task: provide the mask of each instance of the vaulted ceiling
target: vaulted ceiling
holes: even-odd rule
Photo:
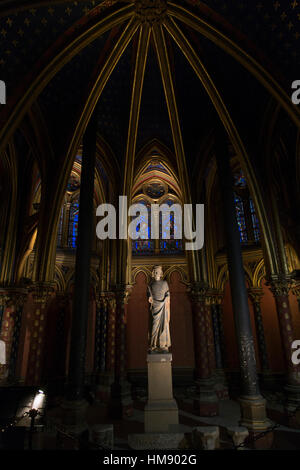
[[[151,1],[82,0],[72,1],[48,0],[33,1],[3,0],[0,7],[0,35],[1,39],[0,78],[7,83],[8,104],[1,109],[0,120],[4,126],[14,113],[14,120],[1,136],[3,140],[13,132],[18,115],[21,121],[34,103],[38,105],[53,147],[52,152],[57,161],[66,155],[72,138],[90,92],[103,66],[130,22],[130,15],[112,23],[110,28],[103,28],[101,35],[96,32],[98,24],[107,16],[130,4],[151,5]],[[243,0],[236,2],[221,0],[183,0],[173,2],[173,12],[169,16],[175,23],[210,75],[239,131],[250,141],[258,141],[268,103],[271,101],[271,92],[242,63],[250,57],[275,79],[287,99],[291,93],[291,82],[298,78],[300,47],[300,4],[297,0],[264,2]],[[201,142],[215,118],[215,110],[206,90],[172,36],[172,31],[167,27],[164,32],[185,154],[189,171],[193,171],[195,162],[199,157]],[[136,28],[103,89],[99,102],[99,133],[111,148],[121,168],[125,157],[132,94],[140,29]],[[136,153],[151,139],[158,139],[173,151],[175,146],[154,37],[150,35],[140,107],[140,116],[136,142]],[[239,51],[235,55],[230,53],[228,44],[223,41],[222,34],[235,43],[243,50],[244,58],[240,60]],[[194,16],[201,19],[203,30],[192,25]],[[63,50],[70,52],[69,56],[58,66],[60,55]],[[189,10],[191,17],[181,15],[181,8]],[[164,0],[153,0],[152,4],[162,5]],[[47,71],[35,82],[42,70]],[[87,36],[94,38],[85,43]],[[25,100],[27,89],[31,93]],[[51,61],[57,62],[49,68]]]

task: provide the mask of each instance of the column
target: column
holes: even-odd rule
[[[93,231],[94,209],[93,204],[96,150],[97,132],[97,106],[88,124],[83,139],[83,148],[81,178],[80,193],[79,220],[76,256],[75,277],[75,285],[73,301],[72,323],[68,385],[66,399],[63,405],[64,412],[63,417],[63,421],[74,428],[79,433],[86,429],[85,416],[87,403],[84,399],[86,344],[88,314],[90,291],[90,268]]]
[[[259,356],[262,372],[262,382],[264,386],[272,385],[272,379],[265,337],[261,307],[261,300],[263,296],[263,290],[260,288],[248,288],[248,294],[253,306],[257,338],[258,342],[258,348]]]
[[[228,388],[226,376],[224,368],[224,363],[225,359],[224,352],[224,334],[222,320],[222,311],[220,303],[222,297],[216,292],[212,289],[211,296],[211,311],[213,328],[214,340],[215,351],[216,365],[216,384],[215,389],[218,399],[228,399]]]
[[[270,289],[273,294],[276,304],[277,313],[279,322],[280,332],[282,344],[287,370],[287,383],[286,387],[287,397],[287,404],[286,409],[287,413],[291,412],[300,405],[300,366],[292,363],[291,359],[293,351],[291,347],[292,342],[296,339],[300,339],[294,337],[294,332],[292,322],[289,300],[289,292],[291,285],[290,279],[284,276],[271,276],[268,282],[270,286]]]
[[[14,292],[13,297],[14,308],[13,317],[13,321],[14,323],[13,328],[13,332],[10,350],[9,360],[8,381],[11,383],[18,383],[19,379],[16,375],[16,370],[18,354],[19,342],[22,316],[23,308],[27,298],[27,294],[28,294],[26,289],[19,289]]]
[[[55,287],[54,283],[48,282],[37,282],[30,289],[34,302],[34,308],[30,316],[30,345],[26,378],[26,384],[31,385],[39,385],[41,382],[43,359],[45,353],[44,348],[45,329],[47,316],[47,310],[48,302],[55,292]]]
[[[64,292],[60,292],[56,294],[58,310],[56,327],[54,359],[56,365],[55,370],[55,376],[53,377],[55,380],[55,392],[63,395],[63,387],[65,382],[66,376],[66,368],[67,346],[67,335],[68,337],[67,325],[69,309],[70,298],[70,294]]]
[[[16,381],[15,373],[18,349],[20,331],[21,317],[23,306],[27,296],[27,290],[20,288],[8,288],[4,289],[1,289],[0,293],[1,299],[1,307],[2,322],[0,322],[0,339],[5,342],[6,364],[0,366],[0,378],[8,383],[12,383]]]
[[[133,412],[133,405],[131,395],[131,386],[127,380],[126,355],[127,344],[126,343],[127,309],[131,286],[123,285],[119,285],[116,290],[116,344],[115,381],[113,385],[113,392],[114,414],[116,416],[131,416]]]
[[[99,334],[101,339],[98,344],[97,349],[98,358],[97,363],[98,371],[97,376],[96,399],[98,406],[101,406],[105,410],[105,414],[108,414],[111,408],[112,386],[115,380],[115,355],[116,333],[116,298],[114,292],[106,292],[104,296],[101,296],[101,300],[98,301],[99,307],[101,304],[101,317],[97,323],[99,326]]]
[[[95,342],[94,365],[95,373],[98,374],[105,371],[106,342],[107,324],[107,301],[105,297],[105,293],[99,292],[101,293],[96,293],[96,314],[95,337]]]
[[[216,137],[215,147],[220,189],[223,202],[224,223],[228,264],[232,301],[237,338],[239,356],[241,380],[241,394],[240,398],[241,414],[241,425],[246,426],[252,434],[262,431],[269,427],[269,422],[266,417],[266,403],[260,393],[257,376],[255,354],[248,303],[248,299],[245,279],[239,233],[236,218],[232,178],[228,148],[227,137],[224,130],[220,128],[220,131]]]
[[[296,280],[292,286],[292,293],[296,296],[298,304],[299,314],[300,312],[300,282],[298,279],[297,282]]]
[[[214,388],[214,382],[212,372],[211,346],[209,344],[209,337],[207,327],[209,320],[210,312],[207,305],[207,298],[208,286],[200,283],[194,283],[191,287],[191,293],[193,320],[194,345],[195,355],[195,368],[196,390],[196,396],[194,399],[194,408],[200,416],[214,416],[218,414],[218,400]]]

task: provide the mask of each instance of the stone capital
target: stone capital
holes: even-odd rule
[[[201,302],[209,303],[210,299],[210,295],[209,294],[210,290],[208,284],[204,282],[195,282],[190,284],[188,288],[188,292],[191,298],[192,302],[196,303]]]
[[[215,288],[211,288],[208,292],[209,302],[211,305],[216,304],[220,305],[222,303],[224,295],[223,291],[220,290]]]
[[[294,281],[291,287],[292,292],[296,297],[299,302],[300,298],[300,281],[298,280],[299,281]]]
[[[274,297],[287,296],[288,296],[291,286],[291,282],[292,282],[289,276],[287,275],[271,275],[269,279],[268,280],[267,284],[269,287],[274,296]]]
[[[18,309],[18,308],[22,308],[26,300],[28,292],[26,288],[19,288],[11,287],[13,288],[6,287],[8,288],[0,288],[0,304],[4,307],[9,307],[13,305]]]
[[[249,288],[248,291],[248,295],[253,304],[259,304],[260,306],[261,300],[264,294],[262,289],[260,288]]]
[[[51,296],[54,294],[55,290],[55,283],[53,282],[37,282],[30,288],[30,292],[32,292],[33,297],[35,304],[39,304],[43,307],[45,306]]]
[[[115,292],[116,298],[118,304],[127,304],[129,300],[131,292],[133,286],[128,284],[129,285],[117,285],[116,288]]]

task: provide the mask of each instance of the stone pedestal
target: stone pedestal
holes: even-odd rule
[[[172,425],[179,425],[177,403],[173,397],[172,378],[172,370],[171,366],[172,358],[172,354],[150,354],[147,356],[148,372],[148,401],[145,407],[145,433],[153,433],[170,432]]]

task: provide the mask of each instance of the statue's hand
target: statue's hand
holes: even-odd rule
[[[149,297],[148,299],[149,303],[151,303],[152,305],[153,301],[152,297]]]

